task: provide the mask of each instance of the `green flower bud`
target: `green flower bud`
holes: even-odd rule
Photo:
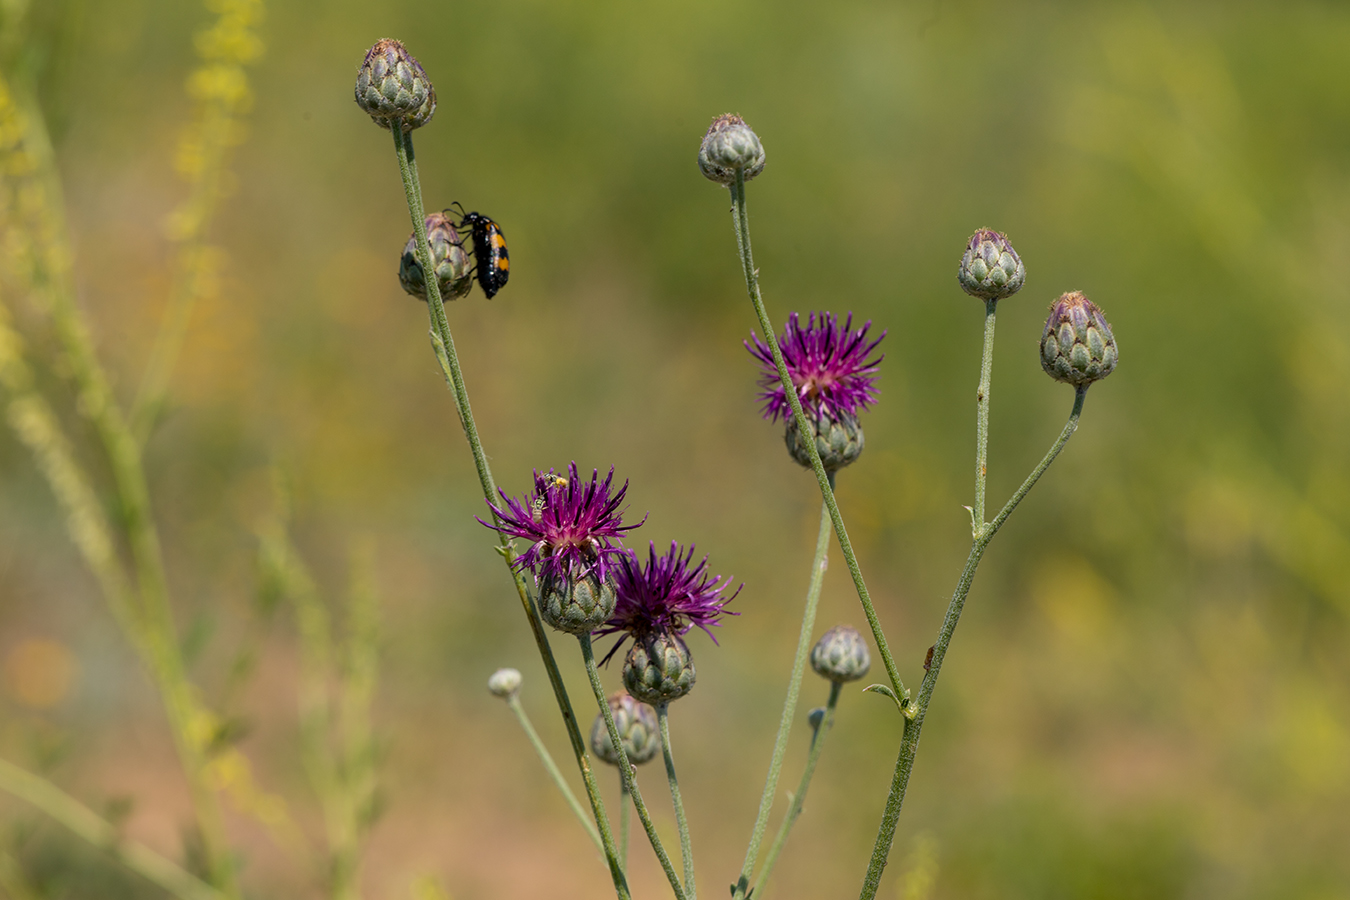
[[[1042,367],[1053,379],[1080,387],[1086,386],[1109,375],[1115,368],[1119,355],[1111,329],[1100,310],[1080,292],[1063,293],[1053,304],[1040,343]]]
[[[818,729],[823,721],[826,711],[824,707],[818,707],[811,709],[808,713],[808,722],[813,730]]]
[[[1015,293],[1022,287],[1025,277],[1025,266],[1003,233],[981,228],[973,234],[962,257],[958,272],[958,280],[964,291],[975,297],[988,300],[1005,298]]]
[[[638,765],[648,762],[661,750],[659,724],[655,711],[651,706],[641,703],[626,693],[619,692],[610,696],[607,701],[623,746],[631,764]],[[608,731],[603,714],[598,714],[591,729],[590,740],[591,747],[596,756],[610,765],[619,765],[620,759]]]
[[[812,668],[819,675],[829,680],[842,683],[862,678],[870,667],[870,655],[865,641],[860,633],[852,626],[842,625],[828,630],[813,647],[810,656]]]
[[[522,681],[521,673],[517,670],[512,668],[502,668],[493,673],[488,680],[488,689],[495,696],[505,699],[514,695],[519,691]]]
[[[858,458],[864,448],[864,434],[856,416],[842,410],[834,412],[824,408],[814,414],[809,408],[804,411],[812,432],[812,437],[824,468],[828,471],[834,471],[850,464]],[[795,416],[788,415],[785,442],[789,453],[793,459],[806,468],[811,468],[811,461],[806,443],[802,439]]]
[[[450,301],[466,295],[472,289],[471,263],[468,255],[463,248],[461,235],[455,230],[453,218],[439,212],[427,216],[424,222],[442,301]],[[402,253],[399,270],[399,280],[405,292],[426,302],[427,298],[425,276],[416,254],[416,234],[409,238]]]
[[[377,124],[390,129],[392,121],[399,120],[405,132],[426,124],[435,112],[435,92],[430,80],[418,61],[408,53],[400,41],[382,38],[369,50],[358,72],[355,88],[355,101]]]
[[[654,705],[671,702],[686,695],[694,685],[696,674],[689,649],[679,636],[663,631],[658,631],[636,641],[627,653],[622,674],[624,684],[630,694],[637,700]]]
[[[745,182],[751,180],[763,170],[765,163],[765,154],[758,137],[738,115],[726,114],[714,119],[702,142],[698,156],[699,165],[704,177],[724,185],[734,184],[737,170],[743,172]]]
[[[541,616],[546,623],[557,630],[576,635],[588,634],[606,622],[614,612],[616,601],[615,589],[609,580],[602,582],[592,574],[578,580],[568,576],[557,577],[547,574],[541,583],[539,604]]]

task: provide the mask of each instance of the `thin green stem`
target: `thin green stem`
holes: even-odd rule
[[[994,342],[997,299],[988,299],[986,303],[986,313],[984,327],[984,339],[980,379],[977,391],[977,438],[975,500],[972,516],[972,533],[977,533],[985,523],[985,501],[987,474],[987,457],[990,386]]]
[[[625,780],[621,773],[619,777],[620,787],[619,836],[619,849],[620,865],[626,870],[630,844],[631,818],[632,804]]]
[[[1059,454],[1077,428],[1087,388],[1081,387],[1076,390],[1074,404],[1068,421],[1050,449],[994,520],[980,530],[973,543],[932,651],[931,658],[916,701],[910,705],[892,782],[879,831],[860,896],[864,900],[873,900],[879,888],[881,876],[892,846],[899,816],[912,770],[922,728],[944,659],[982,556],[998,530]]]
[[[734,223],[739,253],[749,296],[764,334],[799,431],[804,436],[812,433],[777,341],[775,328],[768,316],[761,294],[752,255],[745,198],[744,172],[738,170],[731,191]],[[807,450],[844,557],[896,697],[905,698],[905,690],[865,583],[825,470],[813,441],[802,441]]]
[[[679,878],[656,831],[635,779],[635,770],[629,759],[599,677],[589,633],[578,636],[586,669],[593,693],[602,715],[612,744],[617,750],[619,757],[619,770],[648,839],[667,877],[677,900],[688,900]]]
[[[87,807],[51,783],[4,760],[0,760],[0,789],[32,805],[90,844],[109,853],[120,863],[181,900],[226,900],[227,895],[140,843],[124,838],[117,828],[101,818]]]
[[[417,257],[425,273],[433,347],[449,382],[464,432],[472,453],[484,497],[490,504],[496,500],[497,490],[476,428],[453,339],[440,295],[426,232],[424,211],[411,134],[405,133],[396,125],[392,130],[395,147],[416,243]],[[501,532],[499,520],[494,510],[492,516],[499,535],[498,551],[506,562],[546,671],[576,759],[596,821],[603,835],[608,833],[603,802],[591,768],[585,742],[536,606],[522,576],[515,565],[516,555],[509,537]],[[623,900],[629,896],[626,878],[611,841],[605,843],[606,856],[617,895]]]
[[[760,872],[755,880],[755,895],[758,900],[762,900],[770,874],[794,824],[802,810],[806,794],[822,749],[825,737],[831,728],[842,686],[841,682],[832,682],[830,693],[821,723],[813,734],[806,766],[790,807],[781,825]]]
[[[688,900],[696,900],[696,887],[691,839],[674,764],[668,725],[668,703],[661,703],[656,706],[664,760],[680,840],[683,868],[685,892]]]
[[[764,789],[761,796],[758,813],[741,872],[733,894],[738,900],[746,895],[775,796],[792,724],[795,718],[801,682],[810,647],[824,572],[827,567],[827,554],[831,525],[828,507],[822,504],[818,535],[804,611],[791,675]],[[830,474],[830,484],[833,488],[834,475]]]
[[[598,832],[558,768],[550,753],[534,728],[516,694],[510,694],[505,701],[515,715],[551,778],[559,789],[574,814],[585,829],[598,850],[604,853],[604,846]]]

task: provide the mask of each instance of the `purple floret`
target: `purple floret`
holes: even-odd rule
[[[678,542],[672,541],[669,551],[658,557],[653,543],[649,545],[649,558],[645,568],[633,551],[625,551],[614,570],[617,604],[614,614],[597,634],[603,635],[624,632],[623,636],[607,655],[606,660],[614,654],[628,637],[640,639],[659,630],[681,636],[696,625],[717,642],[709,627],[720,625],[719,618],[724,614],[739,615],[724,608],[739,593],[740,587],[730,596],[724,596],[732,580],[723,576],[712,576],[708,570],[706,555],[698,564],[691,566],[694,545],[682,552]]]
[[[607,580],[624,551],[621,535],[643,524],[623,526],[620,507],[627,489],[627,481],[611,495],[612,469],[602,483],[595,469],[589,482],[582,480],[574,461],[568,467],[565,478],[551,470],[545,473],[534,471],[534,493],[520,500],[499,492],[505,501],[504,508],[488,503],[500,521],[500,531],[507,536],[526,538],[532,545],[514,561],[517,568],[530,570],[539,579],[568,577],[574,580],[593,575],[601,581]],[[479,522],[488,527],[499,527],[480,518]]]
[[[870,320],[857,330],[851,330],[851,312],[841,328],[834,313],[810,313],[806,327],[801,326],[798,314],[793,312],[778,345],[805,412],[809,415],[824,412],[837,416],[842,413],[852,416],[878,400],[876,368],[885,355],[869,358],[886,333],[869,343],[866,337]],[[758,398],[764,401],[763,416],[773,421],[790,418],[792,413],[769,347],[753,333],[744,346],[761,362],[762,372],[759,385],[764,389]]]

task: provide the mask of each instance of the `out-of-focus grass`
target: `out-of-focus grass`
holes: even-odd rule
[[[693,154],[712,114],[739,111],[765,140],[769,168],[749,189],[756,252],[771,310],[847,309],[887,330],[882,402],[867,419],[868,453],[839,479],[842,505],[906,678],[915,681],[966,547],[980,311],[952,279],[963,240],[978,225],[1006,229],[1029,266],[1026,289],[1001,309],[993,395],[990,499],[1006,497],[1056,434],[1072,396],[1040,374],[1034,351],[1046,305],[1062,290],[1082,289],[1106,310],[1125,354],[1117,373],[1091,391],[1078,435],[987,556],[937,695],[885,890],[898,897],[917,834],[934,841],[932,898],[1332,898],[1350,893],[1350,699],[1349,336],[1350,12],[1328,3],[1033,4],[919,3],[566,4],[505,0],[490,4],[271,3],[250,130],[214,242],[225,249],[219,293],[198,310],[172,393],[175,408],[147,452],[182,620],[208,635],[196,671],[217,685],[253,593],[253,528],[268,509],[269,465],[279,459],[295,481],[298,539],[330,594],[344,581],[346,533],[374,533],[387,612],[377,727],[384,737],[386,810],[369,850],[369,893],[394,897],[420,872],[440,872],[458,899],[543,891],[580,898],[608,890],[605,871],[483,683],[496,665],[520,666],[535,722],[550,721],[546,685],[484,529],[472,468],[426,338],[425,313],[393,277],[408,228],[389,140],[350,103],[355,66],[376,37],[402,36],[436,81],[441,109],[416,140],[429,209],[458,200],[499,220],[511,245],[513,280],[492,304],[475,294],[449,308],[485,442],[505,490],[522,492],[531,466],[617,466],[637,514],[652,512],[637,541],[692,541],[747,584],[717,648],[695,636],[701,686],[672,714],[705,893],[738,870],[789,664],[817,511],[813,485],[756,415],[752,365],[739,343],[750,327],[724,194],[698,177]],[[171,164],[200,9],[162,0],[93,0],[48,7],[48,41],[30,48],[61,159],[83,303],[125,396],[135,389],[168,286],[164,217],[181,199]],[[127,829],[172,850],[184,810],[180,786],[154,777],[168,753],[155,706],[66,542],[54,504],[22,447],[0,431],[0,655],[39,639],[73,648],[79,671],[64,702],[39,710],[6,693],[0,747],[21,759],[39,735],[66,736],[54,777],[89,796],[137,794]],[[883,700],[848,695],[774,891],[785,896],[849,895],[861,880],[899,736]],[[246,748],[269,787],[303,798],[293,716],[294,646],[285,636],[268,646],[247,705],[256,719]],[[255,888],[294,884],[278,855],[236,822]],[[828,575],[822,622],[861,620],[841,565]],[[639,851],[634,880],[643,897],[662,891],[659,870]],[[580,698],[579,667],[560,643]]]

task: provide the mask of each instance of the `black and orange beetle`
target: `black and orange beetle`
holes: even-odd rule
[[[462,206],[456,203],[462,216],[455,227],[459,232],[467,229],[472,241],[472,249],[475,260],[476,277],[486,297],[490,299],[505,285],[509,277],[509,255],[503,234],[499,226],[489,217],[477,212],[465,212]]]

